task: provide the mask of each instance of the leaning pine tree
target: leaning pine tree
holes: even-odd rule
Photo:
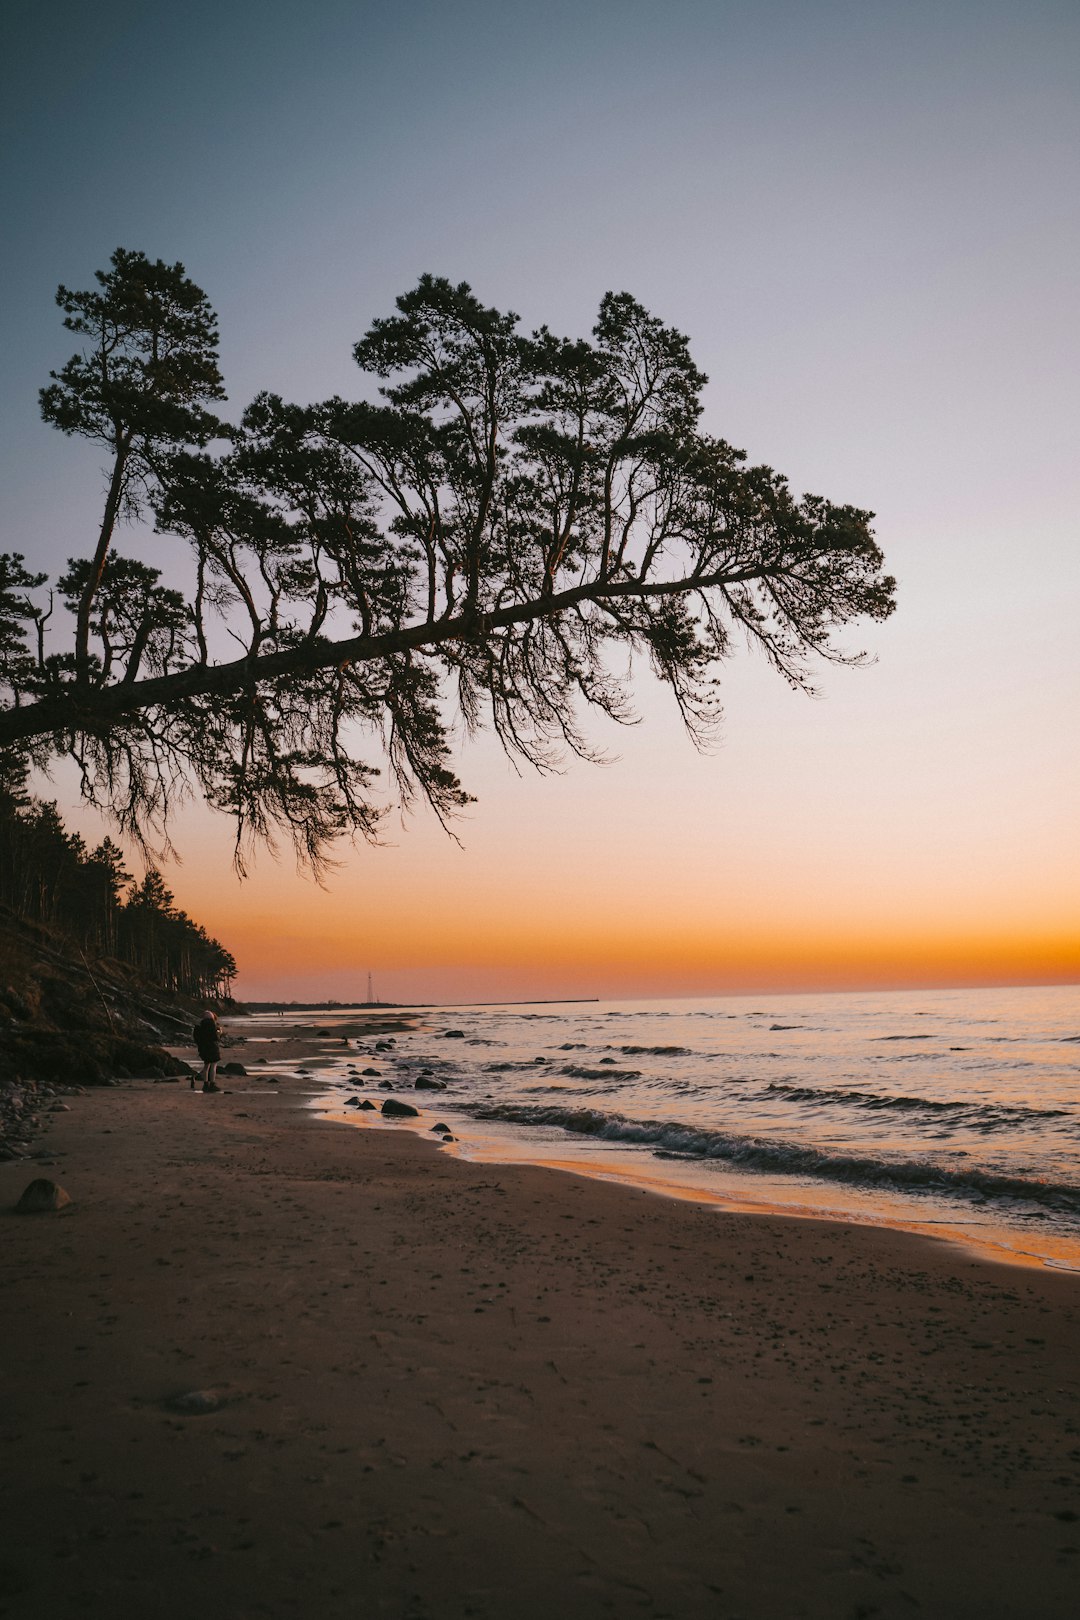
[[[376,760],[387,763],[402,803],[421,793],[445,821],[468,800],[451,765],[450,727],[456,714],[470,729],[489,721],[507,752],[545,769],[566,749],[587,758],[586,711],[627,719],[629,654],[644,652],[697,740],[718,721],[718,669],[744,636],[794,685],[807,688],[813,658],[851,662],[833,638],[851,619],[887,617],[895,594],[864,510],[792,494],[784,478],[700,430],[702,377],[682,337],[625,294],[606,294],[590,341],[519,331],[517,317],[484,307],[466,286],[427,276],[354,346],[360,370],[384,384],[365,399],[295,406],[268,392],[254,399],[237,427],[220,422],[216,319],[203,293],[175,266],[119,250],[91,292],[58,291],[58,302],[84,346],[41,393],[45,420],[101,444],[107,458],[104,508],[85,556],[72,559],[53,589],[14,552],[0,556],[0,752],[9,775],[62,754],[79,762],[85,792],[136,838],[162,826],[174,798],[192,783],[236,824],[238,862],[250,841],[285,834],[316,870],[334,838],[351,831],[376,839],[385,804]],[[152,516],[173,581],[117,549],[120,519]],[[71,633],[66,650],[54,649],[56,595]]]

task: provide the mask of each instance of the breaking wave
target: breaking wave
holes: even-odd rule
[[[601,1067],[591,1067],[569,1064],[562,1067],[560,1072],[568,1077],[585,1080],[639,1079],[641,1070],[623,1068],[613,1065],[605,1065]]]
[[[690,1049],[683,1046],[671,1045],[644,1046],[639,1045],[621,1045],[618,1050],[625,1055],[680,1056],[690,1056],[694,1055]]]
[[[797,1102],[824,1106],[845,1105],[871,1110],[898,1110],[908,1112],[923,1112],[937,1117],[950,1116],[962,1121],[985,1126],[1010,1126],[1041,1120],[1068,1117],[1068,1110],[1034,1108],[1021,1105],[997,1105],[957,1100],[937,1100],[920,1096],[899,1096],[860,1091],[807,1087],[790,1084],[770,1083],[764,1091]]]
[[[588,1108],[508,1103],[475,1107],[477,1118],[531,1127],[555,1127],[580,1136],[649,1147],[662,1156],[721,1161],[745,1169],[776,1174],[811,1176],[829,1181],[915,1193],[944,1194],[982,1203],[988,1200],[1019,1201],[1080,1216],[1080,1187],[970,1168],[950,1169],[914,1159],[888,1159],[832,1153],[813,1147],[698,1128],[676,1122],[638,1121]]]
[[[537,1058],[517,1061],[509,1060],[488,1063],[483,1066],[485,1071],[491,1073],[515,1073],[532,1072],[548,1063],[548,1059],[541,1057]]]

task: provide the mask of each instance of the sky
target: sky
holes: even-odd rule
[[[870,509],[899,594],[893,619],[847,632],[846,646],[872,655],[869,668],[822,670],[817,700],[792,692],[748,650],[726,665],[724,730],[709,754],[695,752],[664,693],[640,676],[635,727],[592,726],[611,763],[519,777],[490,738],[460,742],[458,770],[477,800],[449,840],[426,812],[391,820],[384,848],[346,847],[324,889],[296,872],[289,852],[261,856],[243,884],[231,870],[231,828],[194,803],[178,814],[166,877],[180,904],[238,957],[240,996],[351,999],[373,982],[383,1000],[663,995],[951,984],[1076,982],[1080,977],[1080,681],[1077,406],[1080,233],[1080,11],[1071,2],[873,0],[356,3],[75,4],[10,5],[0,140],[3,191],[0,545],[51,569],[90,548],[102,497],[98,457],[39,422],[36,391],[73,349],[52,299],[58,282],[82,288],[119,244],[184,264],[218,309],[230,412],[264,387],[300,401],[361,390],[350,346],[424,270],[469,281],[484,301],[569,334],[587,334],[604,291],[625,289],[686,334],[708,378],[703,426],[787,474],[793,487]],[[106,830],[62,768],[40,790],[95,842]],[[130,532],[123,543],[168,570],[167,540]]]

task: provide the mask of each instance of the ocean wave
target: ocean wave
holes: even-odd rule
[[[872,1038],[877,1041],[915,1041],[930,1040],[936,1037],[925,1033],[916,1033],[914,1034],[893,1034],[875,1037]]]
[[[625,1055],[683,1056],[693,1056],[692,1050],[685,1047],[676,1045],[660,1045],[652,1046],[630,1045],[622,1045],[617,1049]]]
[[[533,1073],[539,1068],[545,1065],[549,1060],[541,1056],[533,1059],[523,1060],[509,1060],[487,1063],[483,1065],[484,1072],[493,1073],[515,1072],[520,1073]]]
[[[498,1104],[490,1106],[480,1105],[473,1110],[478,1118],[531,1127],[556,1127],[571,1133],[606,1141],[651,1147],[661,1155],[726,1162],[742,1169],[785,1175],[806,1175],[825,1180],[919,1194],[948,1195],[974,1200],[1021,1201],[1080,1216],[1080,1187],[971,1168],[951,1169],[915,1159],[891,1160],[867,1156],[844,1155],[784,1141],[739,1136],[673,1122],[634,1120],[588,1108],[535,1104]]]
[[[943,1054],[938,1050],[922,1050],[915,1052],[891,1052],[887,1054],[869,1054],[867,1060],[878,1063],[930,1062],[941,1061]]]
[[[1031,1108],[1023,1105],[987,1104],[962,1100],[940,1100],[917,1096],[900,1096],[853,1090],[849,1091],[776,1083],[770,1083],[764,1090],[795,1102],[805,1102],[823,1106],[846,1105],[871,1110],[897,1110],[929,1113],[935,1116],[952,1116],[972,1122],[1003,1127],[1040,1120],[1068,1117],[1068,1110]]]
[[[634,1079],[640,1077],[641,1071],[634,1069],[625,1069],[614,1066],[607,1066],[596,1068],[570,1064],[564,1066],[560,1072],[569,1077],[584,1080]]]

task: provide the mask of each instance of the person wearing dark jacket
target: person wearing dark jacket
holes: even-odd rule
[[[215,1075],[217,1063],[221,1061],[220,1042],[220,1030],[215,1013],[210,1009],[206,1009],[203,1017],[198,1024],[194,1026],[193,1033],[199,1056],[203,1063],[202,1084],[202,1092],[216,1092],[220,1089],[216,1083]],[[191,1089],[195,1089],[195,1078],[191,1077]]]

